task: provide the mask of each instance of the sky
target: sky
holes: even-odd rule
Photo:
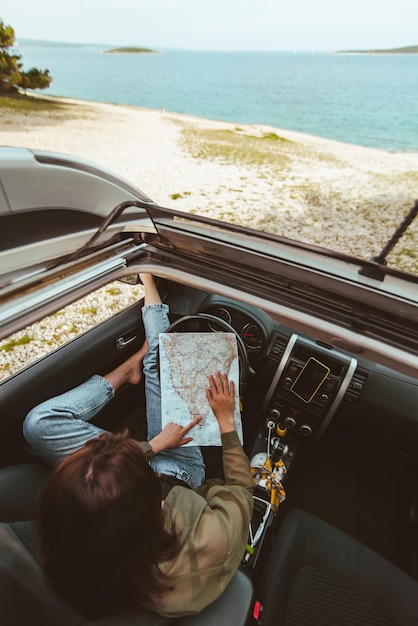
[[[298,50],[325,51],[347,49],[370,49],[399,47],[418,44],[418,0],[3,0],[0,10],[0,20],[14,28],[17,42],[21,38],[80,43],[96,43],[118,46],[130,45],[148,47],[159,50],[174,48],[197,50],[280,50]]]

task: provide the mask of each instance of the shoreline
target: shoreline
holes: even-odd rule
[[[261,123],[246,124],[212,118],[205,118],[185,113],[178,113],[163,109],[153,109],[126,104],[114,103],[43,94],[28,92],[29,96],[43,100],[71,105],[81,109],[85,107],[100,110],[129,110],[151,115],[158,115],[162,118],[175,120],[181,123],[189,124],[204,128],[222,128],[226,130],[244,129],[255,134],[260,133],[260,137],[264,133],[275,133],[280,137],[293,142],[306,145],[312,145],[323,149],[327,148],[338,153],[353,154],[374,157],[386,155],[412,156],[411,165],[418,167],[418,150],[408,150],[384,149],[341,141],[300,131],[292,130]],[[0,146],[1,144],[2,130],[0,125]],[[1,107],[0,109],[0,121],[1,119]]]
[[[140,188],[155,201],[166,207],[204,215],[350,253],[363,258],[371,258],[381,250],[418,196],[418,152],[395,152],[360,146],[261,124],[241,124],[125,105],[39,95],[40,99],[69,105],[62,113],[47,112],[17,113],[0,109],[0,144],[55,151],[85,158],[112,170]],[[388,261],[406,271],[418,272],[418,227],[413,224]]]
[[[136,110],[151,113],[162,113],[173,118],[176,118],[193,123],[206,123],[220,125],[225,125],[229,127],[257,128],[275,132],[294,141],[314,143],[328,142],[335,145],[349,146],[363,150],[368,150],[392,154],[418,154],[418,149],[413,149],[401,150],[394,148],[388,148],[388,149],[362,145],[295,130],[282,128],[259,122],[251,123],[243,123],[230,120],[220,120],[213,118],[201,117],[186,113],[179,113],[165,109],[153,109],[134,105],[81,99],[64,96],[49,95],[36,92],[28,91],[26,95],[43,100],[47,100],[53,102],[64,103],[82,107],[84,105],[101,108],[108,106],[118,108]],[[357,53],[343,53],[342,54],[357,54]],[[162,54],[157,51],[156,54]],[[333,54],[341,54],[337,52]]]

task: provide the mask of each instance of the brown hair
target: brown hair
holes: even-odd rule
[[[162,494],[160,481],[149,465],[142,450],[137,442],[122,435],[105,434],[90,441],[81,449],[70,455],[52,470],[41,495],[39,505],[39,524],[43,550],[43,566],[57,590],[78,606],[87,617],[95,617],[132,606],[152,608],[168,584],[159,570],[159,562],[172,558],[177,550],[175,533],[165,531],[161,506]]]

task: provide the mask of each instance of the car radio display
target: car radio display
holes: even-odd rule
[[[318,391],[330,372],[330,369],[322,363],[313,357],[310,357],[305,364],[291,387],[291,391],[306,403],[311,402],[313,398]]]

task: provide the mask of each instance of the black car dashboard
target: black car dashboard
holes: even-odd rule
[[[260,424],[270,416],[277,422],[283,423],[289,431],[306,440],[320,438],[332,420],[344,421],[357,431],[371,434],[391,445],[412,453],[418,453],[418,378],[409,378],[395,371],[297,333],[275,321],[264,311],[252,305],[183,286],[176,285],[174,290],[169,289],[167,300],[175,317],[192,314],[209,314],[229,324],[242,340],[246,348],[252,374],[247,395],[254,421],[254,410],[258,411]],[[254,432],[254,423],[247,426],[251,437]],[[255,408],[254,397],[259,404]]]

